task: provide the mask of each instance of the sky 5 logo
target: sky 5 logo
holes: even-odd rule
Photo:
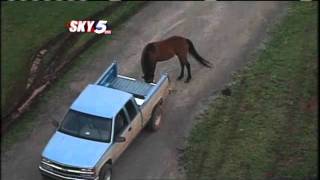
[[[71,32],[83,32],[101,34],[111,34],[111,30],[109,28],[108,30],[107,22],[106,20],[92,21],[85,21],[73,20],[69,22],[67,26],[70,33]]]

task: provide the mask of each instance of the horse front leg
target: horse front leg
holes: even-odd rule
[[[183,78],[184,74],[184,65],[181,65],[181,69],[180,74],[177,79],[177,80],[181,80]]]

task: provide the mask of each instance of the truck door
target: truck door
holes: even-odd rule
[[[130,134],[129,121],[126,115],[124,110],[123,109],[119,111],[115,118],[114,129],[114,138],[113,142],[114,142],[113,146],[114,159],[117,159],[124,150],[125,150],[129,143],[131,139],[130,138]],[[115,139],[118,137],[123,137],[127,139],[123,142],[115,142]]]
[[[134,103],[131,98],[127,103],[126,102],[125,108],[129,121],[129,127],[130,133],[128,138],[130,138],[129,144],[133,139],[134,139],[141,130],[142,128],[142,121],[140,113],[137,109],[135,105],[132,103]]]

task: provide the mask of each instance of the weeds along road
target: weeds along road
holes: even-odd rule
[[[35,180],[42,179],[37,169],[41,152],[55,130],[49,121],[53,118],[61,120],[68,107],[86,85],[94,82],[113,60],[117,60],[120,68],[120,73],[140,79],[142,75],[140,68],[140,55],[144,46],[151,41],[156,41],[174,35],[184,36],[192,40],[199,54],[214,64],[215,69],[208,69],[198,64],[193,58],[189,57],[193,78],[190,83],[186,84],[182,81],[176,81],[176,77],[179,75],[180,67],[177,59],[160,63],[157,67],[156,80],[161,72],[168,72],[172,81],[171,85],[174,93],[170,94],[164,108],[164,117],[161,129],[157,133],[142,132],[125,152],[115,165],[113,171],[114,179],[118,180],[139,179],[176,178],[183,177],[183,173],[179,171],[177,158],[179,154],[178,149],[184,146],[186,136],[192,125],[194,117],[203,109],[211,94],[219,90],[230,81],[231,74],[245,64],[250,54],[262,43],[266,36],[266,29],[276,22],[285,10],[286,4],[278,2],[205,2],[201,3],[193,2],[152,2],[135,15],[126,23],[122,26],[121,30],[113,30],[112,41],[107,42],[95,54],[91,55],[91,60],[79,65],[78,73],[72,74],[65,84],[64,88],[57,89],[45,105],[40,107],[37,114],[34,118],[36,122],[31,133],[6,152],[3,152],[1,164],[2,172],[1,178],[5,180]]]

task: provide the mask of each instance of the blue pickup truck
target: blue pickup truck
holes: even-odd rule
[[[118,75],[117,63],[113,63],[101,76],[94,84],[89,84],[80,94],[72,104],[61,123],[56,122],[57,129],[42,152],[39,168],[43,178],[46,179],[49,177],[56,179],[81,180],[111,180],[112,166],[121,154],[145,126],[154,131],[158,129],[160,125],[162,114],[162,104],[169,91],[169,80],[167,75],[162,75],[157,83],[146,83],[129,77]]]

